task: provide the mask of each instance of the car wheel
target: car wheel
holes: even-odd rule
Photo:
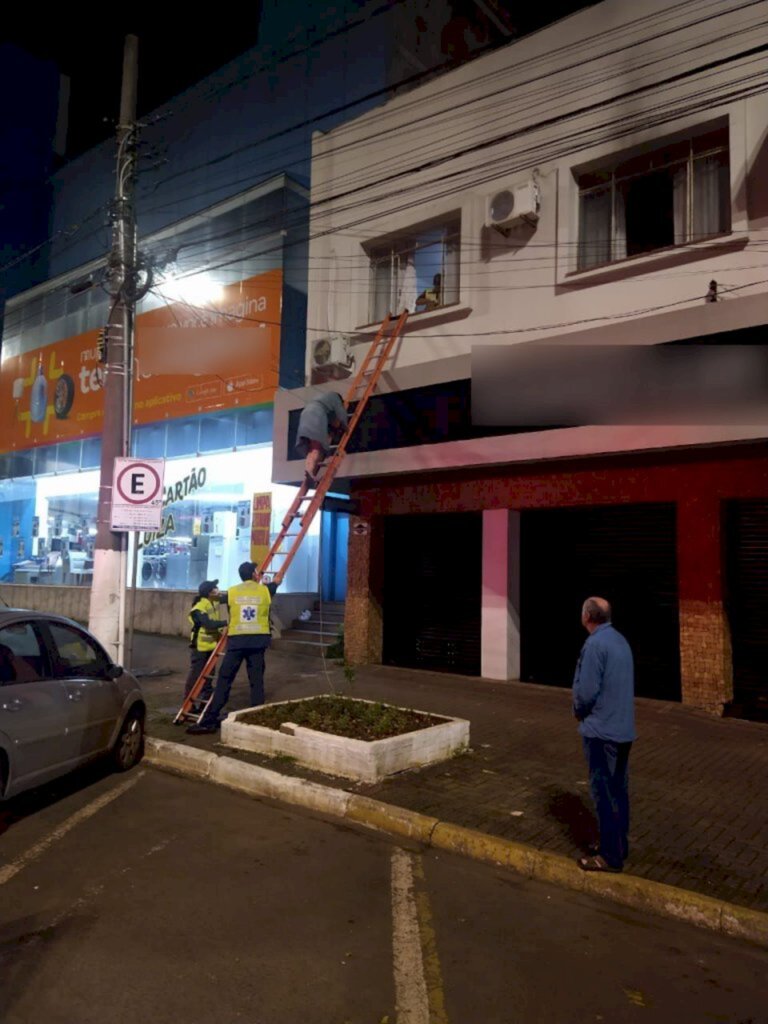
[[[117,771],[127,771],[140,761],[144,752],[144,718],[137,710],[128,714],[122,726],[112,751],[112,760]]]

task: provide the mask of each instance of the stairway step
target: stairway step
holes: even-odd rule
[[[285,639],[314,640],[319,642],[332,643],[337,639],[339,635],[336,631],[330,630],[305,630],[294,626],[282,632],[281,637]]]
[[[320,658],[325,654],[327,658],[327,652],[331,645],[330,643],[320,643],[281,638],[272,641],[272,647],[277,650],[292,654]]]

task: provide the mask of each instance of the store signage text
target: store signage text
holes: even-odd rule
[[[204,465],[199,468],[193,468],[190,473],[167,488],[163,504],[163,509],[174,503],[181,501],[203,488],[207,480],[207,471]],[[153,532],[144,532],[137,547],[141,548],[161,539],[167,535],[175,532],[175,522],[173,513],[169,512],[162,520],[160,530]]]
[[[163,504],[164,508],[173,503],[183,500],[198,490],[204,487],[207,479],[207,471],[205,467],[201,467],[199,470],[193,469],[191,473],[175,483],[176,484],[168,487]]]

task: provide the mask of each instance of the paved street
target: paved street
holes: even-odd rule
[[[459,858],[395,844],[382,836],[263,803],[212,785],[179,779],[145,767],[119,777],[91,771],[10,803],[0,813],[0,1015],[3,1024],[120,1024],[140,1020],[197,1024],[448,1024],[558,1024],[631,1021],[766,1024],[766,951],[536,883]]]
[[[291,657],[275,649],[267,655],[267,701],[292,699],[338,687],[353,695],[468,718],[472,753],[419,771],[393,777],[376,786],[355,786],[282,763],[278,770],[343,787],[455,823],[566,856],[576,856],[594,833],[586,770],[567,690],[375,666],[360,668],[350,689],[339,668],[330,663],[327,676],[319,659]],[[672,703],[640,699],[636,701],[638,736],[630,761],[631,816],[629,873],[768,912],[768,802],[764,781],[768,773],[768,725],[712,717]],[[224,752],[213,737],[191,737],[168,722],[178,707],[188,653],[182,640],[146,636],[141,638],[143,664],[177,668],[175,676],[141,680],[151,709],[148,729],[157,736]],[[242,672],[233,690],[230,710],[247,705],[247,688]],[[252,759],[275,768],[268,758]]]

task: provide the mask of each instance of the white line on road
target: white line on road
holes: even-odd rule
[[[88,819],[136,784],[145,773],[142,771],[108,792],[95,799],[73,814],[54,830],[44,839],[36,844],[11,863],[0,868],[0,885],[5,884],[26,866],[44,853],[53,843],[62,838],[77,825]]]
[[[395,849],[392,855],[391,879],[393,924],[393,953],[397,1024],[429,1024],[429,1003],[424,971],[417,909],[414,893],[414,883],[411,856],[403,850]]]

